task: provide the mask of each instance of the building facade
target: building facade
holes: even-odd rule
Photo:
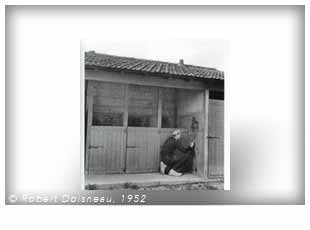
[[[155,173],[159,171],[160,153],[161,146],[175,129],[181,129],[184,143],[195,140],[196,146],[196,156],[194,166],[194,173],[204,178],[223,177],[224,163],[224,72],[215,69],[184,64],[183,59],[176,63],[172,63],[100,54],[93,51],[85,52],[85,173],[92,174]]]

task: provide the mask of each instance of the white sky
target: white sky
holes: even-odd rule
[[[104,40],[82,40],[82,47],[84,51],[94,50],[99,53],[131,57],[140,58],[178,63],[179,59],[183,59],[185,64],[189,64],[202,66],[211,67],[224,71],[225,69],[228,51],[228,42],[223,40],[190,40],[181,39],[167,40],[161,39],[163,40],[140,40],[142,41],[134,40],[131,41],[127,40],[110,41]]]

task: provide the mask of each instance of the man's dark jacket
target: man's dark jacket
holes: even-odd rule
[[[170,169],[174,169],[175,171],[183,173],[192,172],[193,168],[193,158],[195,154],[195,146],[191,147],[190,146],[184,147],[186,146],[183,142],[181,138],[177,140],[173,137],[169,137],[165,142],[162,147],[161,150],[161,161],[163,161],[167,166],[165,169],[165,174],[169,173]]]
[[[162,159],[165,159],[174,157],[176,155],[180,154],[184,154],[188,151],[190,147],[184,147],[180,139],[177,140],[172,136],[166,140],[161,149],[161,150],[160,154]]]

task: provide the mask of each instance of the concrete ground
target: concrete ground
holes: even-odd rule
[[[92,190],[130,189],[141,190],[191,190],[214,189],[223,189],[223,182],[218,180],[208,181],[196,175],[190,174],[186,174],[182,176],[178,177],[171,176],[167,175],[163,175],[159,173],[141,173],[137,174],[121,174],[99,175],[87,175],[85,178],[85,189]]]
[[[196,190],[222,190],[224,189],[224,185],[223,181],[211,181],[209,182],[196,183],[186,184],[173,185],[159,186],[149,187],[141,188],[136,189],[138,190],[144,190],[163,191],[177,191]]]

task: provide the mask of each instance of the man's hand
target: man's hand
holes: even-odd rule
[[[191,142],[190,145],[191,148],[195,147],[194,146],[194,142]]]

